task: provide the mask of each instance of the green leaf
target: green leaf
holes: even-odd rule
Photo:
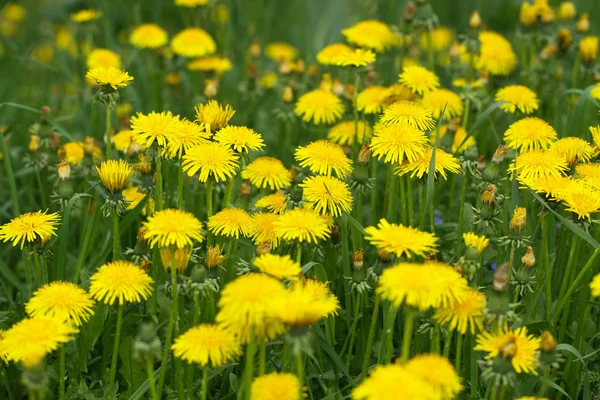
[[[93,197],[85,193],[80,193],[73,196],[68,202],[63,214],[62,223],[59,233],[59,240],[58,255],[56,267],[56,280],[63,280],[65,277],[65,273],[67,250],[69,242],[69,236],[70,214],[73,206],[77,200],[83,197]]]
[[[75,365],[78,365],[78,372],[87,372],[87,357],[93,350],[104,329],[105,322],[108,314],[108,307],[104,303],[98,302],[95,307],[94,314],[87,323],[83,324],[77,341],[78,349],[75,358]]]
[[[596,85],[592,85],[583,90],[577,89],[572,89],[565,92],[562,94],[564,95],[568,93],[575,93],[579,94],[579,97],[568,120],[568,130],[564,129],[559,133],[561,138],[567,136],[567,132],[571,133],[571,135],[577,135],[580,130],[582,121],[584,108],[586,101],[590,101],[598,108],[600,108],[600,104],[592,97],[590,93],[592,89],[596,87]]]
[[[8,266],[7,264],[0,260],[0,275],[2,275],[7,282],[8,282],[21,293],[25,293],[25,288],[19,279],[14,273]]]
[[[148,200],[148,196],[145,196],[143,200],[133,209],[127,212],[126,216],[122,220],[119,224],[119,230],[121,236],[124,232],[133,222],[140,215]]]
[[[305,276],[315,265],[321,265],[320,263],[311,261],[302,266],[302,271]]]
[[[567,397],[567,398],[571,399],[571,398],[565,391],[565,390],[558,385],[552,381],[548,380],[548,386],[558,391]]]
[[[578,226],[573,222],[569,220],[555,211],[536,193],[528,187],[529,190],[536,200],[537,200],[549,210],[553,214],[559,219],[562,224],[563,224],[574,233],[591,245],[595,249],[600,245],[593,237]]]
[[[328,354],[331,359],[336,365],[341,372],[346,376],[348,380],[352,380],[346,368],[344,363],[338,354],[328,342],[323,333],[320,326],[316,323],[313,327],[317,337],[319,346]]]
[[[495,110],[502,105],[509,102],[505,101],[500,101],[492,104],[484,111],[482,112],[471,127],[467,130],[467,134],[463,140],[457,148],[461,148],[468,139],[472,135],[476,137],[475,133],[476,133],[478,129],[488,118],[492,113]]]
[[[348,213],[345,213],[342,218],[347,218],[350,223],[357,229],[359,230],[362,235],[365,235],[364,227],[354,218]]]
[[[149,389],[149,383],[147,378],[129,398],[129,400],[140,400],[144,398],[144,396]],[[160,367],[154,371],[154,378],[155,382],[159,380],[158,379],[160,372]]]
[[[438,120],[436,128],[435,138],[433,146],[431,158],[429,164],[428,177],[427,175],[426,198],[425,211],[421,217],[421,221],[419,225],[422,226],[426,220],[429,212],[429,209],[432,203],[435,191],[435,166],[436,154],[439,138],[439,132],[440,128],[445,112],[447,106],[447,102],[443,108],[439,119]]]
[[[566,343],[561,343],[556,346],[556,350],[559,351],[566,351],[572,353],[577,359],[583,363],[584,363],[584,359],[578,350],[571,345]]]

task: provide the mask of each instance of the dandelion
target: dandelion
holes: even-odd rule
[[[59,156],[61,160],[67,160],[69,164],[77,166],[84,160],[85,154],[84,146],[83,142],[69,142],[62,145],[59,151]]]
[[[159,26],[155,24],[143,24],[134,28],[130,36],[130,43],[137,48],[146,49],[156,49],[164,46],[167,44],[168,38],[167,32]]]
[[[516,172],[520,178],[524,180],[548,177],[561,177],[568,167],[566,160],[555,151],[541,150],[532,150],[517,156],[515,162],[510,165],[509,172]]]
[[[254,228],[252,235],[252,239],[255,245],[259,246],[266,243],[270,244],[272,248],[276,248],[278,245],[279,239],[276,233],[276,226],[275,224],[279,217],[277,214],[260,212],[252,215],[252,221]]]
[[[86,66],[90,70],[97,68],[110,68],[121,69],[121,61],[120,56],[116,53],[108,49],[98,48],[92,50],[87,56]]]
[[[230,59],[216,56],[212,56],[210,57],[198,58],[191,61],[186,64],[187,68],[192,71],[199,71],[208,72],[213,71],[218,74],[221,74],[228,71],[232,69],[232,65]]]
[[[592,136],[594,144],[597,150],[600,150],[600,124],[599,126],[593,127],[589,127],[589,130]]]
[[[465,128],[459,127],[455,132],[451,148],[452,153],[462,153],[467,149],[472,146],[476,146],[477,144],[473,136],[468,136],[468,133]]]
[[[496,333],[483,332],[477,336],[477,344],[473,349],[487,353],[484,359],[491,359],[499,356],[510,361],[514,370],[518,373],[531,373],[537,376],[536,365],[537,360],[536,354],[540,347],[540,339],[528,334],[526,327],[512,329],[505,326]]]
[[[370,86],[359,92],[356,99],[357,106],[357,110],[366,114],[377,114],[381,113],[390,93],[389,89],[383,86]]]
[[[320,240],[324,240],[328,238],[330,234],[330,229],[326,221],[316,212],[309,209],[296,208],[291,210],[283,212],[275,223],[275,231],[278,237],[284,240],[291,241],[297,241],[300,243],[306,242],[310,244],[314,242],[316,244]]]
[[[171,48],[175,54],[185,57],[191,58],[194,57],[200,57],[214,53],[216,49],[216,44],[210,35],[202,29],[195,27],[188,28],[181,31],[174,36],[171,41]]]
[[[592,296],[596,297],[600,297],[600,274],[596,274],[598,275],[595,275],[589,286],[591,291]]]
[[[405,85],[413,91],[411,92],[421,95],[439,87],[439,79],[435,73],[430,71],[423,67],[416,65],[405,67],[399,77],[399,82]]]
[[[441,399],[451,399],[456,397],[462,390],[461,380],[451,363],[445,358],[437,354],[420,354],[408,361],[405,366],[406,369],[430,385],[435,391],[439,393]]]
[[[353,146],[356,140],[358,143],[362,143],[366,140],[370,139],[372,135],[372,128],[366,123],[362,121],[358,121],[356,125],[354,121],[341,121],[329,129],[327,136],[328,140],[339,145],[344,146],[344,145]]]
[[[385,24],[376,20],[366,20],[357,23],[351,27],[342,30],[342,33],[347,41],[359,47],[371,49],[377,52],[381,52],[396,44],[398,40],[397,37],[391,29]]]
[[[365,238],[379,249],[395,254],[398,257],[406,257],[410,259],[413,255],[424,257],[429,254],[437,252],[437,240],[435,236],[428,232],[423,232],[418,229],[401,225],[391,224],[386,219],[381,219],[376,227],[372,226],[365,228]]]
[[[524,114],[531,114],[539,108],[539,101],[535,92],[525,86],[519,85],[509,85],[497,91],[495,98],[495,102],[504,101],[509,102],[500,106],[505,112],[514,114],[517,109]]]
[[[104,187],[112,194],[120,193],[127,184],[128,184],[129,180],[134,173],[133,168],[130,164],[123,160],[109,160],[101,163],[99,167],[95,167]]]
[[[79,24],[99,19],[103,16],[102,12],[94,9],[82,9],[70,15],[70,19],[74,22]]]
[[[5,350],[7,359],[16,362],[21,362],[25,368],[31,369],[41,363],[48,354],[55,350],[62,344],[69,342],[74,334],[78,333],[78,329],[70,323],[47,315],[23,319],[15,324],[3,334],[2,341],[2,345]]]
[[[290,327],[307,327],[330,315],[336,314],[339,307],[339,302],[335,295],[331,294],[326,284],[313,279],[296,280],[276,304],[275,314]]]
[[[284,331],[284,325],[272,314],[276,303],[285,295],[285,289],[279,281],[264,274],[253,273],[238,277],[224,286],[219,301],[219,310],[215,321],[229,333],[234,335],[243,344],[250,342],[251,336],[255,335],[258,340],[263,341],[272,339]]]
[[[596,36],[588,36],[580,40],[579,45],[579,55],[582,61],[586,63],[590,63],[594,62],[597,58],[598,54],[599,42],[600,39]]]
[[[345,66],[364,67],[371,63],[375,62],[375,55],[372,51],[358,48],[359,49],[355,49],[341,53],[337,58],[334,63],[334,65]]]
[[[482,69],[493,75],[505,76],[514,71],[517,63],[517,59],[513,49],[511,43],[498,33],[490,31],[484,31],[479,34],[480,48],[480,54],[476,59],[475,65],[477,69]]]
[[[70,322],[78,326],[82,326],[83,322],[87,322],[94,313],[93,307],[94,302],[88,293],[75,284],[70,282],[54,281],[39,288],[28,302],[25,307],[27,314],[31,317],[44,316],[50,316],[62,322]]]
[[[429,147],[425,151],[424,155],[415,161],[396,166],[395,171],[396,175],[402,175],[410,173],[410,178],[417,177],[421,179],[424,175],[429,174],[429,170],[433,153],[433,147]],[[444,179],[447,179],[447,171],[455,174],[460,172],[461,166],[459,160],[451,155],[440,149],[435,149],[435,156],[434,177],[437,178],[437,173],[441,174]]]
[[[131,134],[131,130],[127,129],[126,130],[122,130],[115,134],[112,139],[114,144],[117,151],[126,152],[128,151],[130,147],[133,140]]]
[[[111,67],[105,68],[101,67],[89,70],[86,75],[86,78],[90,79],[96,82],[96,83],[105,87],[109,87],[115,90],[121,87],[126,87],[133,81],[133,77],[129,76],[127,72]]]
[[[202,224],[194,215],[186,211],[175,209],[166,209],[157,212],[148,218],[148,221],[142,225],[146,228],[144,239],[149,241],[149,246],[154,247],[165,248],[173,246],[180,249],[192,246],[194,239],[201,244],[204,239]]]
[[[432,112],[433,118],[438,119],[442,117],[442,112],[445,108],[444,118],[449,120],[454,117],[461,116],[463,113],[463,101],[457,94],[447,89],[435,89],[424,93],[421,103],[424,107]]]
[[[272,157],[259,157],[243,169],[241,175],[243,179],[248,179],[250,183],[258,188],[265,188],[269,187],[272,190],[278,190],[284,187],[290,186],[292,182],[291,177],[291,173],[283,164],[280,160]]]
[[[198,6],[206,5],[208,2],[208,0],[175,0],[175,5],[190,8],[194,8]]]
[[[348,185],[344,182],[336,178],[329,176],[313,176],[305,179],[299,186],[303,188],[303,193],[307,203],[309,204],[311,208],[322,214],[329,214],[335,217],[340,216],[344,213],[349,213],[352,209],[352,195]]]
[[[300,393],[301,384],[298,378],[294,374],[281,372],[280,373],[274,372],[256,378],[252,383],[250,391],[250,400],[301,400]]]
[[[513,215],[510,221],[509,227],[514,230],[521,231],[523,230],[526,224],[526,218],[527,212],[526,208],[522,207],[516,207],[513,213]]]
[[[595,152],[594,148],[585,140],[577,137],[565,137],[553,142],[550,147],[550,150],[556,152],[565,159],[570,167],[581,161],[586,162],[590,160],[594,156]]]
[[[178,116],[174,116],[170,111],[158,113],[152,112],[146,115],[139,113],[131,118],[131,129],[133,140],[140,144],[143,148],[148,149],[156,143],[160,147],[165,148],[168,141],[180,127],[180,121]]]
[[[477,329],[482,330],[482,319],[483,313],[486,307],[486,296],[477,290],[469,288],[466,288],[460,299],[456,299],[452,301],[445,307],[438,308],[434,316],[434,320],[440,324],[449,324],[449,329],[458,331],[460,334],[464,334],[468,331],[474,335]]]
[[[140,203],[142,201],[146,198],[146,194],[139,191],[139,186],[133,186],[122,191],[122,195],[127,202],[127,210],[131,210],[136,208]]]
[[[557,193],[556,198],[566,205],[566,210],[572,212],[577,215],[578,219],[591,219],[591,214],[594,214],[600,211],[600,191],[593,188],[585,184],[579,183],[575,183],[562,190]]]
[[[463,237],[466,247],[476,249],[479,254],[482,254],[489,244],[489,239],[484,236],[479,236],[471,232],[463,233]]]
[[[339,178],[344,178],[352,171],[351,160],[345,154],[340,146],[325,140],[318,140],[307,145],[298,147],[295,152],[295,158],[299,165],[304,168],[308,167],[311,172],[322,175],[331,175],[333,171]]]
[[[270,212],[279,214],[286,209],[287,203],[287,196],[280,191],[270,195],[265,196],[257,200],[254,207],[261,208],[267,208]]]
[[[422,32],[419,37],[419,43],[423,50],[428,51],[430,48],[434,51],[438,52],[445,49],[449,47],[452,41],[452,32],[448,27],[440,26],[433,29],[426,31]]]
[[[402,365],[397,363],[388,365],[379,365],[372,371],[368,378],[363,380],[352,392],[351,396],[353,400],[372,400],[395,399],[411,399],[432,400],[441,398],[432,385],[417,376]]]
[[[583,181],[597,190],[600,190],[600,163],[580,163],[575,168],[575,176]]]
[[[230,148],[219,143],[213,142],[205,142],[188,149],[186,153],[182,158],[183,162],[182,166],[183,170],[189,176],[193,176],[199,172],[199,180],[204,183],[211,177],[218,182],[233,178],[236,174],[238,163],[238,157]]]
[[[241,346],[234,336],[227,332],[220,325],[206,324],[201,324],[188,330],[177,338],[171,347],[175,356],[176,357],[188,362],[198,364],[204,367],[209,364],[213,367],[218,367],[223,365],[229,361],[242,355]]]
[[[384,162],[394,164],[399,164],[405,161],[412,162],[417,160],[425,154],[425,147],[427,139],[423,132],[408,123],[402,122],[388,125],[377,124],[375,128],[375,133],[371,141],[370,146],[372,153],[380,159],[384,156]]]
[[[195,108],[196,116],[196,121],[203,125],[209,134],[216,132],[225,127],[235,113],[232,107],[229,105],[222,106],[216,100],[211,100],[206,104],[200,104]]]
[[[249,150],[261,150],[264,146],[264,142],[260,134],[249,128],[242,126],[226,126],[219,130],[214,136],[214,140],[215,140],[223,145],[230,147],[235,151],[239,153],[248,153]]]
[[[221,235],[231,237],[238,239],[240,235],[247,237],[251,236],[254,230],[254,225],[251,217],[244,209],[229,207],[231,208],[226,208],[209,218],[208,227],[211,232],[216,235]]]
[[[170,157],[174,157],[181,158],[183,154],[192,147],[199,144],[207,142],[209,135],[203,130],[201,126],[184,118],[168,137],[166,152]]]
[[[206,256],[204,261],[207,267],[211,268],[220,267],[221,263],[226,259],[226,256],[222,254],[222,250],[220,246],[216,245],[217,246],[211,246],[207,248]]]
[[[295,114],[302,117],[303,121],[308,122],[312,122],[318,125],[323,123],[330,124],[341,118],[344,111],[344,106],[341,100],[333,93],[329,91],[321,89],[317,89],[306,93],[299,98],[295,107]]]
[[[109,305],[113,305],[117,299],[120,306],[128,302],[138,302],[148,299],[152,291],[152,286],[153,280],[140,268],[131,262],[127,261],[114,261],[102,265],[90,278],[90,295],[95,299]]]
[[[392,104],[385,109],[383,115],[380,119],[380,122],[387,125],[401,123],[409,124],[416,128],[423,131],[433,129],[435,126],[435,122],[432,117],[432,113],[419,104],[411,101],[402,100]]]
[[[283,42],[274,42],[266,45],[265,50],[265,54],[274,61],[279,62],[283,62],[285,61],[290,62],[295,60],[297,56],[297,49],[293,46],[287,43]]]
[[[504,140],[508,147],[525,152],[534,149],[541,149],[549,147],[557,138],[557,133],[548,123],[536,117],[528,117],[512,123],[504,134]]]
[[[336,65],[337,62],[340,56],[341,55],[347,52],[351,52],[352,48],[342,43],[336,43],[328,45],[324,48],[317,54],[316,58],[319,63],[323,65]]]
[[[406,100],[410,101],[415,100],[416,96],[411,90],[411,89],[402,84],[396,83],[391,85],[387,89],[387,95],[385,99],[385,104],[392,104],[397,101]]]
[[[280,280],[291,280],[296,278],[302,274],[302,270],[300,264],[292,260],[292,258],[288,255],[277,255],[266,253],[268,254],[263,254],[253,260],[254,266],[261,272]]]
[[[56,228],[60,218],[58,213],[54,213],[48,214],[41,211],[22,214],[0,227],[0,239],[4,242],[12,241],[13,246],[17,246],[20,242],[20,249],[26,243],[31,246],[42,246],[48,242],[52,236],[56,236]]]

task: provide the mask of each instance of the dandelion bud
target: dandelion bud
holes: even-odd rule
[[[551,352],[555,351],[557,344],[557,342],[552,333],[548,331],[543,331],[540,337],[540,347],[543,352]]]
[[[589,31],[590,27],[589,16],[587,13],[585,13],[581,15],[576,24],[576,30],[581,33],[585,33]]]
[[[302,74],[305,72],[305,68],[306,69],[304,60],[300,59],[296,61],[296,63],[294,69],[297,74]]]
[[[191,277],[192,281],[195,283],[202,283],[204,282],[206,278],[207,272],[205,268],[201,266],[197,266],[192,270]]]
[[[144,153],[141,153],[139,157],[139,162],[136,166],[142,174],[147,175],[151,173],[152,171],[152,165],[149,157]]]
[[[359,153],[358,158],[358,164],[364,166],[368,165],[370,160],[371,155],[371,151],[369,143],[365,142],[362,147]]]
[[[86,154],[93,154],[98,146],[95,138],[87,136],[84,140],[84,150]]]
[[[414,19],[416,11],[416,8],[414,4],[415,3],[409,2],[406,7],[404,11],[404,19],[408,22],[412,21]]]
[[[563,28],[559,30],[558,37],[558,41],[559,49],[564,52],[565,51],[570,47],[573,42],[572,34],[571,33],[568,29],[564,28]]]
[[[291,86],[286,86],[283,91],[282,96],[282,101],[286,103],[292,103],[294,99],[294,95],[293,90]]]
[[[496,150],[492,158],[492,162],[496,164],[500,164],[501,163],[508,152],[508,147],[504,145],[500,145]]]
[[[270,241],[266,241],[261,243],[257,246],[256,253],[258,255],[260,255],[270,253],[272,249],[272,242]]]
[[[261,52],[261,47],[259,43],[255,42],[253,43],[252,43],[249,49],[249,52],[251,57],[256,57],[260,56]]]
[[[499,177],[501,172],[499,166],[508,152],[508,148],[504,145],[500,145],[496,150],[492,158],[492,161],[486,167],[483,173],[484,179],[489,182],[496,182]]]
[[[576,15],[576,8],[573,2],[567,1],[569,2],[561,2],[559,6],[558,15],[561,20],[566,20],[573,19]]]
[[[166,83],[170,86],[176,86],[180,84],[181,80],[181,76],[176,72],[169,72],[165,78],[165,83]]]
[[[331,227],[331,241],[333,245],[338,245],[339,243],[339,227],[334,223]]]
[[[345,95],[346,91],[346,87],[344,85],[339,79],[335,79],[332,84],[332,90],[337,96],[341,96]]]
[[[599,38],[595,36],[589,36],[579,41],[579,54],[583,62],[588,63],[593,63],[597,58],[598,54],[599,42]]]
[[[295,166],[293,164],[290,168],[291,179],[293,183],[294,182],[295,182],[297,175],[297,170]]]
[[[477,29],[480,27],[481,23],[481,18],[479,13],[476,9],[472,14],[469,21],[469,25],[471,29]]]
[[[492,184],[490,184],[486,190],[482,193],[481,197],[483,202],[487,204],[493,204],[496,198],[496,193],[497,189],[496,185]]]
[[[363,260],[364,258],[364,252],[361,248],[353,253],[353,268],[356,270],[360,270],[363,268],[364,264]]]
[[[460,44],[458,41],[454,41],[451,46],[449,50],[449,54],[452,59],[456,60],[460,57],[460,53],[461,49],[460,48]]]
[[[558,53],[559,49],[558,45],[554,44],[550,44],[552,45],[545,46],[542,50],[540,56],[542,60],[547,60],[549,59]]]
[[[220,267],[220,265],[226,257],[223,255],[219,245],[208,247],[205,259],[205,265],[210,268]]]
[[[293,69],[293,64],[289,61],[283,60],[279,65],[279,73],[283,75],[289,74]]]
[[[140,328],[140,331],[134,342],[133,351],[134,356],[136,359],[151,360],[158,360],[161,356],[161,343],[156,332],[156,326],[152,323],[143,323]]]
[[[519,232],[523,230],[526,224],[526,208],[520,207],[516,207],[513,213],[513,217],[512,217],[509,225],[510,229],[514,230]]]
[[[476,146],[469,146],[465,151],[463,155],[464,155],[465,159],[469,161],[477,161],[479,155],[478,150]]]
[[[391,257],[389,252],[383,249],[378,249],[377,252],[377,259],[382,262],[384,263],[388,263],[391,261]]]
[[[302,201],[303,195],[303,188],[297,185],[293,187],[291,191],[290,198],[294,203],[299,203]]]
[[[307,75],[310,77],[314,77],[315,76],[318,74],[318,66],[315,64],[311,64],[308,69],[307,71]]]
[[[249,198],[251,194],[251,187],[249,181],[246,181],[242,183],[238,192],[239,197],[244,198]]]
[[[37,135],[31,135],[30,137],[29,146],[29,150],[32,152],[36,152],[39,150],[40,146],[40,137]]]
[[[50,134],[50,149],[54,151],[55,151],[59,148],[61,143],[61,139],[59,135],[53,132],[53,133]]]
[[[151,268],[152,264],[152,262],[148,260],[143,260],[139,263],[138,267],[144,271],[147,272],[149,272]]]
[[[521,259],[522,264],[527,268],[531,268],[536,265],[536,260],[532,246],[527,246],[526,252],[524,256]]]
[[[127,184],[133,173],[133,167],[123,160],[111,160],[100,163],[100,167],[96,167],[96,169],[104,186],[111,194],[120,193]]]
[[[49,115],[51,114],[51,108],[47,105],[43,105],[40,110],[42,114]]]
[[[483,154],[477,158],[477,169],[481,171],[483,171],[487,165],[486,156]]]
[[[62,161],[62,162],[57,165],[58,169],[58,173],[59,177],[61,180],[65,180],[70,178],[70,174],[71,172],[69,163],[65,160]]]
[[[161,260],[163,264],[165,271],[170,271],[171,263],[174,263],[175,269],[179,272],[185,271],[187,269],[188,265],[192,252],[191,246],[185,246],[187,247],[173,249],[169,247],[167,248],[161,248],[160,251]]]
[[[205,81],[204,96],[210,99],[216,96],[218,92],[219,80],[217,79],[208,79]]]
[[[509,264],[505,263],[496,269],[494,274],[493,289],[499,292],[504,292],[508,287],[509,280],[508,276],[508,272]]]

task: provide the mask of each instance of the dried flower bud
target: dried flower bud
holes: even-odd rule
[[[521,231],[523,230],[526,224],[526,208],[520,207],[516,207],[513,213],[513,217],[512,217],[509,225],[510,229],[512,229],[520,232]]]
[[[476,9],[472,14],[470,18],[469,23],[470,28],[474,29],[478,29],[480,27],[481,23],[481,18],[479,13]]]
[[[355,270],[359,270],[363,268],[364,264],[363,260],[364,258],[364,252],[361,248],[353,253],[353,267]]]
[[[32,152],[36,152],[39,150],[40,146],[40,137],[37,135],[31,135],[30,137],[29,146],[29,150]]]
[[[145,237],[146,233],[148,232],[148,228],[146,226],[142,226],[138,231],[137,236],[137,240],[147,242],[147,240]]]
[[[359,153],[358,158],[358,164],[364,166],[369,164],[370,159],[371,155],[371,151],[370,146],[368,142],[365,142],[362,147]]]
[[[220,246],[218,245],[214,246],[208,247],[205,259],[206,266],[210,268],[219,267],[220,265],[226,257],[222,253]]]
[[[556,44],[552,44],[543,48],[540,54],[541,59],[543,60],[547,60],[549,59],[558,53],[559,49],[559,48]]]
[[[63,160],[62,162],[57,165],[58,169],[58,174],[60,179],[63,180],[69,179],[70,177],[71,170],[70,169],[70,165],[67,160]]]
[[[541,350],[545,352],[551,352],[555,351],[557,345],[557,341],[556,340],[550,331],[543,331],[540,337],[541,340],[540,345]]]
[[[270,241],[266,241],[261,243],[257,246],[256,253],[258,255],[260,255],[270,253],[272,249],[272,242]]]
[[[290,86],[286,86],[283,91],[282,96],[282,101],[286,103],[292,103],[294,99],[294,97],[293,88]]]
[[[152,262],[148,260],[143,260],[138,264],[139,268],[140,268],[146,272],[150,271],[152,264]]]
[[[411,21],[414,19],[416,10],[415,4],[411,2],[409,2],[406,7],[404,11],[404,19],[407,21]]]
[[[315,76],[318,74],[318,66],[315,64],[311,64],[308,69],[307,71],[307,75],[310,77],[314,77]]]
[[[43,113],[41,114],[50,115],[51,113],[51,108],[47,105],[43,105],[40,110]]]
[[[496,164],[500,164],[504,159],[504,158],[508,152],[508,147],[504,145],[499,145],[494,154],[492,158],[492,162]]]
[[[536,260],[532,246],[527,246],[526,252],[524,256],[521,259],[522,264],[527,268],[531,268],[536,265]]]
[[[481,197],[483,202],[487,204],[491,204],[495,201],[496,197],[497,187],[493,184],[489,184],[487,188],[482,194]]]
[[[508,277],[508,269],[509,265],[508,263],[504,263],[495,270],[494,276],[493,287],[495,291],[501,292],[505,291],[508,287],[509,280]]]
[[[89,136],[84,139],[84,149],[85,153],[89,154],[93,154],[96,149],[98,146],[95,138]]]
[[[251,196],[252,190],[249,181],[246,181],[241,184],[238,194],[240,198],[248,198]]]
[[[341,96],[345,95],[346,91],[346,87],[345,86],[340,80],[336,78],[332,83],[332,90],[337,96]]]
[[[483,173],[483,178],[489,182],[495,182],[500,176],[501,172],[499,166],[502,162],[508,151],[508,148],[504,145],[500,145],[496,150],[492,158],[491,162],[486,167]]]
[[[377,256],[378,260],[385,263],[389,263],[391,261],[391,257],[389,252],[383,249],[378,249],[377,252]]]

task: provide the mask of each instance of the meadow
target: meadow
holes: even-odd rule
[[[599,319],[600,315],[600,85],[598,20],[595,1],[509,0],[414,0],[126,0],[26,0],[2,4],[0,14],[0,399],[56,399],[419,400],[600,399]]]

